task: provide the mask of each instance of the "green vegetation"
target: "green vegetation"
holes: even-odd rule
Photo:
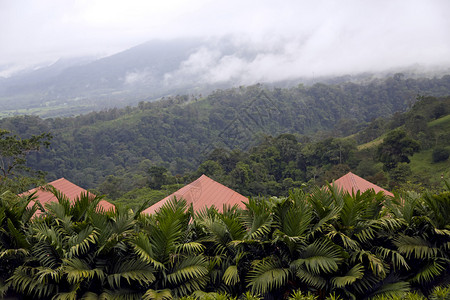
[[[437,163],[442,161],[446,161],[449,157],[450,155],[450,151],[443,147],[436,147],[433,151],[432,155],[432,159],[433,163]]]
[[[50,144],[51,135],[47,133],[43,133],[39,135],[34,135],[29,138],[21,138],[16,135],[11,134],[9,131],[0,129],[0,194],[6,190],[10,190],[14,192],[21,192],[31,184],[36,184],[38,181],[36,176],[43,178],[41,173],[33,171],[31,168],[26,165],[27,155],[31,152],[37,152],[43,147],[48,147]]]
[[[334,86],[321,85],[269,90],[259,85],[216,92],[205,98],[178,96],[156,103],[141,103],[135,108],[116,109],[74,118],[48,119],[26,116],[1,120],[0,131],[1,170],[0,213],[0,291],[4,297],[31,299],[394,299],[444,299],[449,297],[450,257],[450,185],[443,190],[443,178],[449,178],[448,157],[450,134],[450,97],[420,97],[406,113],[395,112],[406,107],[412,87],[428,90],[448,88],[447,78],[429,80],[406,80],[396,77],[365,86],[353,84]],[[202,174],[206,175],[250,197],[244,210],[226,206],[220,213],[215,207],[194,213],[181,198],[170,201],[154,215],[142,215],[143,210]],[[47,171],[51,177],[65,176],[83,186],[95,187],[95,195],[105,194],[116,205],[113,211],[105,212],[97,207],[102,197],[81,196],[73,203],[55,190],[58,201],[43,208],[39,203],[31,205],[34,195],[19,198],[16,194],[30,183],[24,178],[40,179],[31,169]],[[399,191],[393,199],[370,191],[350,195],[326,184],[351,170],[378,185]],[[51,135],[43,132],[53,132],[53,144],[46,150]],[[367,109],[351,110],[356,105]]]
[[[187,206],[185,201],[175,199],[167,203],[154,215],[140,214],[147,204],[135,209],[116,206],[114,211],[104,212],[97,207],[100,197],[91,198],[83,194],[73,204],[57,191],[53,191],[58,201],[47,205],[41,216],[31,217],[40,207],[26,208],[33,195],[21,199],[11,194],[0,194],[0,269],[1,290],[4,297],[21,297],[37,299],[237,299],[398,299],[403,296],[409,299],[444,299],[449,296],[450,259],[448,246],[450,242],[450,185],[446,190],[435,194],[407,192],[392,199],[372,191],[354,194],[343,193],[331,186],[324,188],[313,187],[311,193],[293,189],[287,197],[267,198],[250,198],[244,210],[229,207],[220,212],[213,208],[194,213]]]
[[[114,199],[133,189],[148,187],[149,167],[163,167],[178,179],[168,184],[189,182],[200,165],[211,158],[215,149],[222,149],[240,161],[239,152],[244,153],[244,159],[233,173],[249,183],[241,188],[249,194],[274,194],[310,181],[320,184],[335,178],[347,169],[354,169],[367,178],[372,177],[378,184],[391,187],[400,186],[403,182],[390,181],[388,173],[382,173],[375,160],[372,147],[348,148],[353,142],[355,146],[375,140],[392,129],[402,126],[408,137],[420,142],[422,151],[438,146],[448,146],[448,123],[426,126],[427,122],[447,117],[449,111],[447,102],[443,98],[419,97],[420,103],[412,107],[413,115],[397,114],[390,119],[391,115],[413,105],[414,94],[436,95],[449,94],[450,76],[431,79],[407,79],[397,76],[382,80],[375,80],[364,84],[344,83],[336,85],[317,84],[307,87],[301,85],[290,88],[269,88],[259,85],[216,91],[206,97],[177,96],[150,103],[142,102],[135,108],[112,109],[71,118],[42,119],[37,117],[25,116],[1,119],[0,126],[20,136],[38,135],[44,132],[51,132],[54,137],[50,148],[30,156],[28,160],[29,167],[47,172],[49,180],[64,177],[84,187],[100,189]],[[283,133],[294,136],[302,154],[291,158],[276,141]],[[277,172],[265,178],[260,174],[270,167],[269,158],[282,163]],[[111,179],[118,182],[118,194],[102,189]],[[336,147],[321,158],[317,152],[323,150],[327,147]],[[235,167],[230,161],[231,170],[226,166],[224,175],[229,176]],[[272,139],[274,144],[264,150],[262,145]],[[342,153],[342,143],[346,143],[348,153]],[[257,153],[254,157],[248,158],[255,147]],[[236,184],[225,178],[224,184]],[[276,158],[276,151],[285,156]],[[268,188],[258,187],[258,181]]]
[[[395,130],[390,132],[389,132],[377,149],[377,154],[378,160],[382,162],[385,170],[391,170],[397,167],[398,163],[409,163],[410,161],[409,157],[419,150],[420,144],[415,140],[407,136],[406,132],[402,130]]]

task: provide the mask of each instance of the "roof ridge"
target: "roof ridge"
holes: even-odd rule
[[[63,180],[67,180],[63,177],[60,178],[55,180],[51,182],[47,183],[47,185],[51,185],[53,183],[58,182]]]
[[[242,205],[241,202],[247,201],[247,197],[241,195],[237,192],[230,188],[210,178],[203,173],[200,177],[168,196],[152,205],[143,211],[143,213],[153,213],[162,207],[167,201],[175,196],[181,198],[185,198],[188,203],[192,203],[195,209],[205,206],[215,206],[220,210],[225,202],[231,205]],[[216,193],[220,191],[220,196]],[[240,201],[237,204],[236,201]]]
[[[350,172],[349,171],[350,175],[350,180],[354,190],[357,191],[358,189],[358,185],[357,185],[355,176],[358,176],[354,174]]]
[[[170,195],[177,193],[184,188],[184,190],[180,193],[180,198],[185,195],[189,193],[192,189],[194,187],[193,184],[198,181],[204,176],[206,177],[207,176],[203,174],[202,176],[184,186],[184,187],[173,193]],[[164,200],[163,198],[162,200]]]

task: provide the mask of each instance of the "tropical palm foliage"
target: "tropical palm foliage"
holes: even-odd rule
[[[98,205],[101,198],[83,194],[74,203],[57,191],[52,190],[58,201],[41,208],[38,202],[32,206],[33,195],[21,199],[9,193],[0,195],[0,276],[3,295],[40,299],[396,299],[400,297],[407,299],[444,299],[449,296],[450,260],[450,190],[437,194],[425,193],[421,195],[409,192],[390,198],[372,191],[352,193],[344,193],[330,185],[307,194],[300,190],[291,191],[287,198],[250,198],[244,210],[233,207],[224,207],[222,212],[212,207],[196,213],[181,199],[172,199],[153,215],[141,215],[145,205],[135,210],[118,206],[113,211],[103,212]]]

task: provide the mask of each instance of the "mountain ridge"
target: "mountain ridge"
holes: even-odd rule
[[[239,69],[244,65],[257,66],[263,56],[276,55],[280,49],[265,49],[261,45],[252,47],[233,40],[233,37],[199,39],[154,40],[144,43],[115,54],[97,59],[87,57],[61,60],[46,67],[7,78],[0,78],[0,117],[28,114],[35,114],[44,117],[72,116],[99,110],[130,105],[136,105],[141,101],[153,101],[166,96],[181,94],[207,94],[216,89],[242,85],[244,79],[250,76],[245,69]],[[281,87],[291,87],[300,83],[313,84],[319,81],[331,83],[351,80],[356,81],[360,80],[369,81],[380,76],[369,72],[355,75],[344,75],[336,77],[296,77],[280,80],[268,80],[266,84]],[[411,77],[417,76],[413,71]]]

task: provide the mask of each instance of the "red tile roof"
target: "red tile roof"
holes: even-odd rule
[[[83,193],[88,193],[90,196],[95,197],[95,195],[80,187],[76,185],[64,178],[61,178],[47,184],[52,186],[68,197],[72,202]],[[57,201],[56,197],[50,192],[43,189],[43,186],[40,186],[23,193],[19,195],[21,196],[28,195],[36,191],[35,195],[44,208],[46,203]],[[99,205],[101,207],[106,211],[114,208],[114,205],[104,200],[100,200]],[[32,206],[34,201],[29,203],[29,206]]]
[[[359,191],[363,192],[369,189],[373,189],[377,193],[381,191],[386,195],[392,196],[394,195],[390,192],[364,179],[350,172],[349,173],[336,180],[332,183],[337,186],[341,189],[350,193]]]
[[[197,211],[207,207],[215,206],[221,212],[224,204],[231,206],[237,205],[241,208],[245,208],[244,202],[248,202],[248,199],[244,196],[221,184],[204,175],[201,176],[201,177],[158,202],[143,211],[146,214],[151,214],[155,212],[165,204],[168,200],[173,198],[173,197],[185,199],[188,205],[192,203],[194,211]]]

